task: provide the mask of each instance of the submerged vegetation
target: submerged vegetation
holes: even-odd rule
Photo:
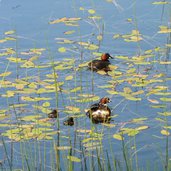
[[[164,1],[156,1],[149,4],[161,10],[161,19],[153,36],[145,34],[141,23],[139,24],[136,12],[136,2],[129,7],[135,10],[132,18],[127,18],[124,24],[125,30],[113,25],[114,21],[107,21],[99,9],[93,8],[94,1],[91,8],[74,5],[74,10],[77,11],[74,17],[67,17],[63,13],[63,17],[54,19],[47,22],[49,27],[55,32],[56,27],[63,28],[60,32],[61,37],[53,37],[56,44],[50,44],[46,39],[46,47],[40,47],[39,44],[34,44],[34,48],[30,47],[23,49],[19,42],[21,41],[17,29],[12,29],[1,33],[0,44],[1,44],[0,53],[1,62],[0,75],[0,95],[1,99],[0,118],[0,169],[19,170],[171,170],[170,157],[170,142],[171,122],[170,118],[171,114],[171,71],[170,51],[171,45],[171,26],[168,24],[171,19],[171,14],[168,14],[171,7],[170,2]],[[97,124],[93,123],[90,118],[86,116],[86,112],[90,104],[98,102],[103,96],[108,96],[113,101],[109,104],[111,111],[111,115],[110,122],[104,122]],[[101,69],[95,72],[88,69],[88,63],[95,59],[99,59],[102,53],[109,53],[115,58],[111,60],[110,69],[107,73]],[[104,3],[110,6],[122,14],[124,9],[115,1],[106,0]],[[117,44],[122,46],[117,49]],[[104,8],[98,4],[100,9]],[[51,50],[51,45],[55,51]],[[110,26],[109,30],[106,24]]]

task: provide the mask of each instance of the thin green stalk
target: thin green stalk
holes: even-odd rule
[[[8,155],[7,149],[4,141],[3,136],[2,139],[3,145],[7,159],[10,169],[10,171],[14,170],[12,168],[12,164]]]
[[[122,145],[123,151],[123,155],[126,166],[127,171],[130,171],[129,165],[129,161],[127,160],[129,160],[127,150],[125,146],[125,143],[123,138],[122,141]]]
[[[166,150],[165,148],[166,152],[166,157],[165,161],[166,159],[165,164],[165,170],[168,171],[169,171],[169,166],[168,168],[169,160],[169,150],[168,146],[169,148],[169,143],[168,136],[166,136]]]
[[[102,171],[103,169],[101,163],[99,154],[97,153],[98,166],[98,170]]]
[[[112,170],[109,157],[108,155],[108,151],[106,149],[107,161],[107,169],[108,171],[112,171]]]
[[[139,170],[138,167],[138,157],[137,153],[135,153],[135,157],[136,169],[138,171]],[[134,136],[134,145],[135,151],[137,151],[136,142],[136,136]]]
[[[25,155],[25,159],[27,166],[28,171],[31,171],[27,157]]]

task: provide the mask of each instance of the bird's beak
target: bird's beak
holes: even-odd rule
[[[113,59],[115,57],[110,56],[109,57]]]

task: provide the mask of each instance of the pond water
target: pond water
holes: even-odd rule
[[[170,88],[171,82],[171,71],[170,53],[171,43],[170,12],[171,6],[170,2],[144,1],[130,1],[124,0],[120,2],[115,0],[81,1],[66,1],[44,0],[40,1],[6,0],[0,0],[0,59],[0,100],[1,104],[0,113],[0,169],[40,170],[90,170],[162,170],[171,168],[170,162],[171,94]],[[103,123],[95,124],[86,116],[85,112],[91,104],[96,103],[104,96],[108,96],[112,101],[109,105],[112,111],[112,118],[110,123]],[[93,72],[87,69],[87,62],[107,52],[115,58],[111,59],[112,71],[107,75],[103,72]],[[57,119],[48,119],[48,113],[54,109],[58,109],[59,115]],[[75,126],[66,126],[62,123],[70,116],[74,117]]]

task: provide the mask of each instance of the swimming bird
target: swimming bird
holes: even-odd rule
[[[88,63],[88,68],[94,71],[102,70],[106,72],[110,71],[109,65],[111,64],[109,60],[109,58],[114,58],[108,53],[104,53],[103,55],[102,53],[101,60],[99,60],[97,59],[92,61]]]
[[[74,125],[74,121],[73,117],[70,117],[62,123],[65,125],[68,126],[73,126]]]
[[[99,103],[96,103],[90,106],[90,107],[86,113],[87,116],[91,119],[93,123],[99,123],[106,122],[110,121],[111,111],[109,107],[108,108],[107,103],[110,103],[111,102],[110,98],[106,97],[102,97],[104,98],[100,99]]]
[[[58,113],[56,109],[53,109],[55,110],[51,110],[53,111],[49,113],[48,116],[50,118],[57,118],[58,117]]]

